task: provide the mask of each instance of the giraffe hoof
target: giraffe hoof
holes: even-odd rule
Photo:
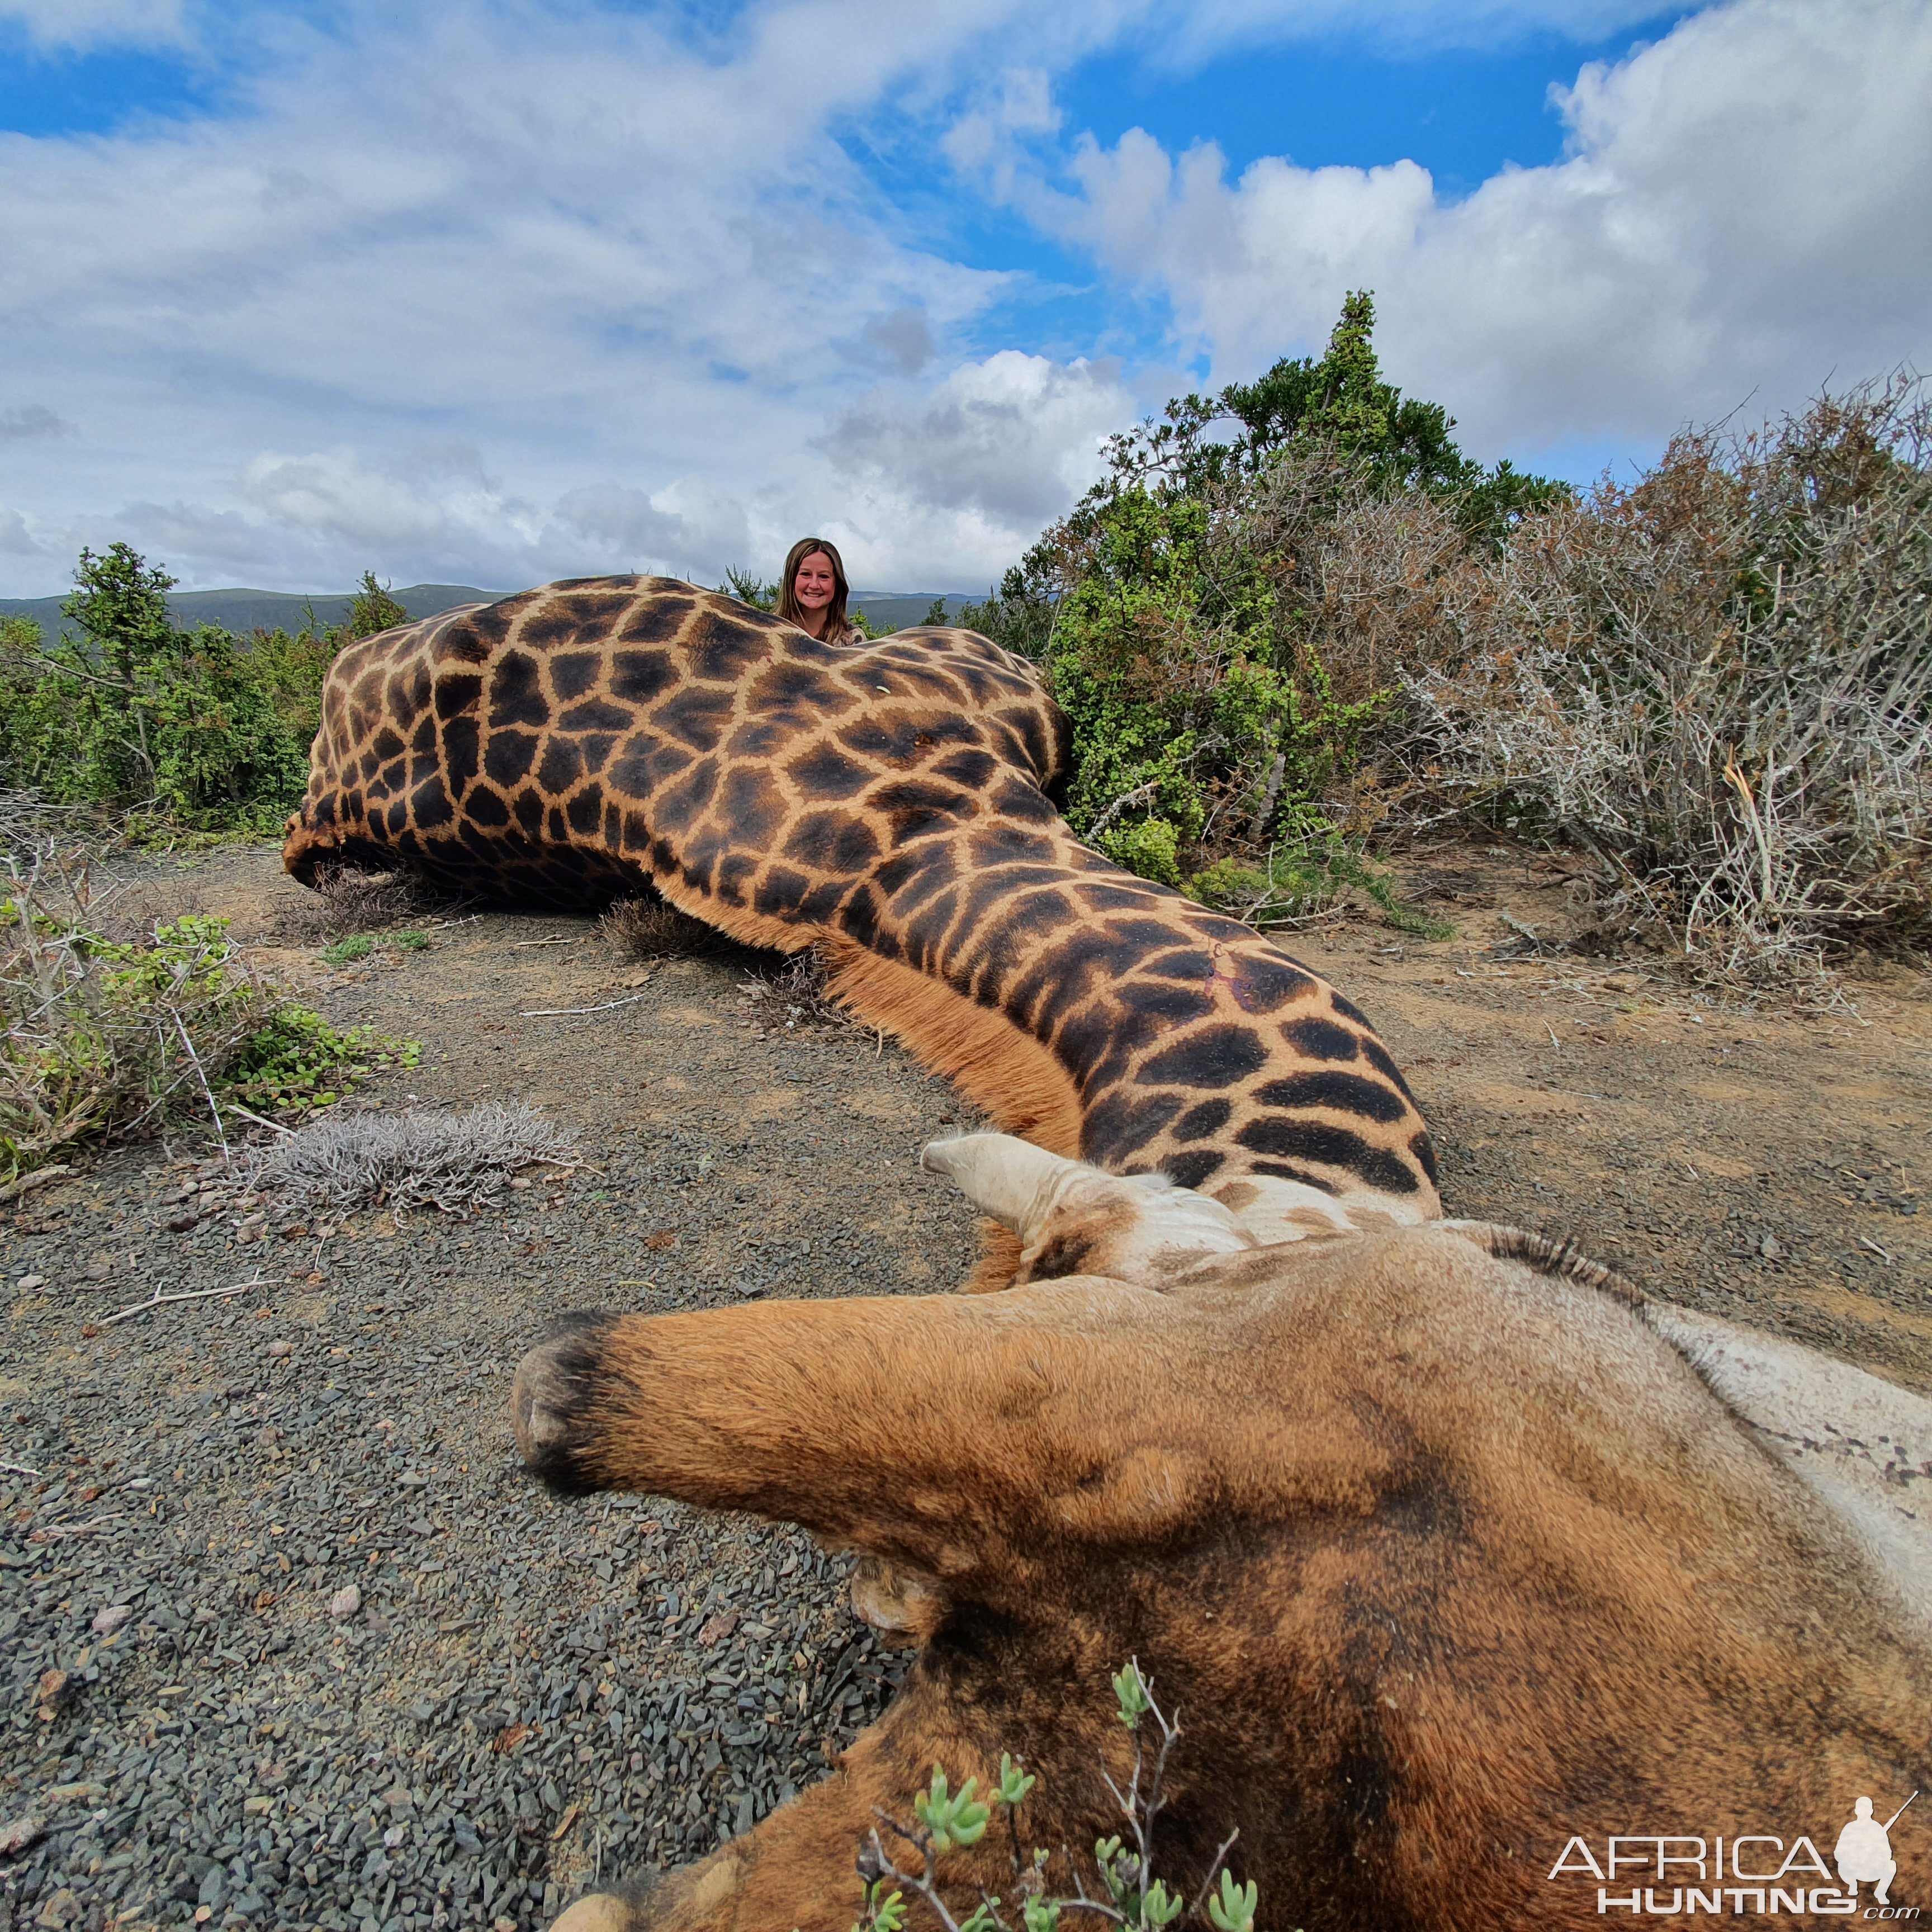
[[[595,1438],[594,1404],[602,1341],[615,1318],[593,1312],[562,1317],[519,1364],[510,1394],[511,1418],[518,1447],[527,1467],[552,1488],[576,1494],[599,1486],[584,1466],[584,1453]]]

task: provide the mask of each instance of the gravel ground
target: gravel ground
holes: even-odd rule
[[[976,1252],[970,1214],[915,1167],[917,1146],[956,1119],[952,1096],[870,1034],[742,997],[743,962],[686,961],[642,970],[598,941],[586,922],[495,915],[436,929],[436,945],[394,968],[329,976],[304,958],[318,1003],[338,1022],[370,1018],[424,1042],[423,1065],[391,1082],[385,1102],[525,1096],[542,1102],[598,1170],[520,1192],[509,1211],[463,1221],[368,1213],[286,1234],[273,1207],[197,1191],[214,1173],[199,1145],[122,1149],[20,1202],[4,1232],[9,1303],[0,1390],[0,1641],[8,1692],[0,1796],[0,1916],[10,1926],[185,1924],[400,1928],[539,1925],[593,1877],[680,1862],[748,1827],[826,1766],[880,1710],[905,1666],[850,1614],[845,1557],[820,1551],[804,1533],[630,1496],[559,1501],[521,1473],[505,1414],[514,1363],[548,1317],[574,1306],[714,1306],[758,1295],[899,1292],[958,1280]],[[286,888],[260,854],[224,854],[188,877],[201,903],[267,927]],[[155,1294],[185,1294],[260,1278],[260,1287],[106,1319]],[[631,1002],[590,1016],[524,1018],[527,1008]]]

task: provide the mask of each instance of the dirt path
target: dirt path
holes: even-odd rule
[[[762,1816],[877,1713],[898,1670],[844,1607],[844,1565],[797,1533],[626,1498],[559,1502],[522,1477],[503,1415],[511,1366],[548,1316],[581,1306],[712,1306],[749,1296],[940,1291],[962,1276],[976,1250],[970,1216],[915,1165],[922,1142],[968,1120],[949,1092],[872,1034],[742,996],[743,964],[687,959],[644,969],[574,919],[490,914],[434,928],[430,950],[333,975],[310,946],[262,950],[332,1018],[421,1040],[422,1064],[377,1093],[385,1104],[528,1098],[572,1130],[596,1168],[472,1222],[360,1215],[327,1239],[193,1214],[195,1148],[123,1149],[24,1201],[6,1228],[7,1329],[1,1359],[0,1623],[9,1695],[0,1819],[35,1828],[0,1870],[8,1923],[53,1928],[206,1922],[393,1932],[538,1924],[592,1875],[680,1861]],[[1458,860],[1460,939],[1435,946],[1350,922],[1295,944],[1381,1027],[1438,1132],[1450,1210],[1571,1234],[1656,1293],[1790,1332],[1921,1388],[1932,1388],[1932,1228],[1921,1210],[1932,1133],[1932,994],[1904,975],[1856,988],[1864,1025],[1704,1006],[1640,969],[1492,954],[1552,920],[1546,874]],[[149,866],[149,886],[267,939],[303,896],[261,848]],[[260,1288],[102,1324],[148,1294],[222,1286],[260,1274]],[[44,1722],[38,1684],[49,1669],[71,1679]]]

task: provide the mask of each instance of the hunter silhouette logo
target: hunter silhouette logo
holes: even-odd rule
[[[1920,1794],[1916,1790],[1881,1824],[1870,1796],[1858,1796],[1832,1850],[1838,1882],[1813,1838],[1755,1832],[1709,1838],[1690,1834],[1621,1834],[1606,1838],[1601,1857],[1582,1835],[1570,1837],[1546,1876],[1551,1882],[1586,1876],[1598,1881],[1596,1911],[1649,1916],[1830,1915],[1887,1922],[1918,1921],[1922,1909],[1892,1900],[1890,1889],[1898,1872],[1888,1834]],[[1859,1891],[1871,1886],[1870,1902],[1861,1907]]]
[[[1916,1790],[1882,1826],[1874,1822],[1873,1800],[1862,1795],[1856,1800],[1853,1817],[1842,1829],[1834,1849],[1834,1858],[1844,1889],[1855,1895],[1860,1883],[1874,1883],[1874,1902],[1881,1906],[1889,1905],[1888,1888],[1898,1870],[1889,1844],[1889,1831],[1918,1794]]]

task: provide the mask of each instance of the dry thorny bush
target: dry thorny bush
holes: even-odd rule
[[[560,1170],[578,1165],[567,1137],[530,1105],[487,1103],[461,1112],[424,1109],[327,1114],[252,1155],[239,1182],[253,1192],[275,1192],[290,1207],[343,1212],[370,1203],[424,1205],[460,1216],[500,1202],[520,1168],[539,1163]]]
[[[0,1179],[41,1166],[66,1147],[109,1129],[130,1133],[162,1124],[177,1112],[214,1106],[211,1086],[274,1009],[278,998],[247,965],[228,938],[226,922],[189,912],[164,920],[138,906],[124,887],[49,843],[28,859],[11,855],[0,864],[0,1002],[8,1028],[0,1060]]]
[[[602,938],[640,962],[681,957],[726,957],[751,951],[726,934],[682,910],[652,890],[642,896],[616,902],[600,918],[598,930]]]
[[[747,976],[740,986],[740,998],[764,1024],[781,1029],[847,1024],[850,1017],[827,996],[828,972],[814,949],[789,956],[745,945],[680,909],[655,892],[616,903],[601,918],[599,935],[636,960],[650,962],[670,958],[708,958],[730,961],[745,968]]]
[[[434,912],[449,913],[457,904],[414,873],[405,871],[373,874],[346,866],[319,868],[309,891],[298,903],[283,912],[278,921],[278,937],[287,943],[301,944],[384,930]]]
[[[1828,985],[1826,960],[1848,940],[1924,942],[1932,826],[1932,401],[1920,380],[1904,377],[1830,398],[1751,436],[1686,432],[1635,485],[1605,480],[1578,501],[1526,520],[1504,546],[1472,552],[1459,539],[1453,504],[1360,495],[1328,524],[1304,556],[1312,641],[1345,690],[1398,682],[1402,694],[1379,734],[1385,783],[1373,810],[1415,822],[1461,814],[1588,851],[1606,920],[1668,941],[1698,975],[1731,986]]]

